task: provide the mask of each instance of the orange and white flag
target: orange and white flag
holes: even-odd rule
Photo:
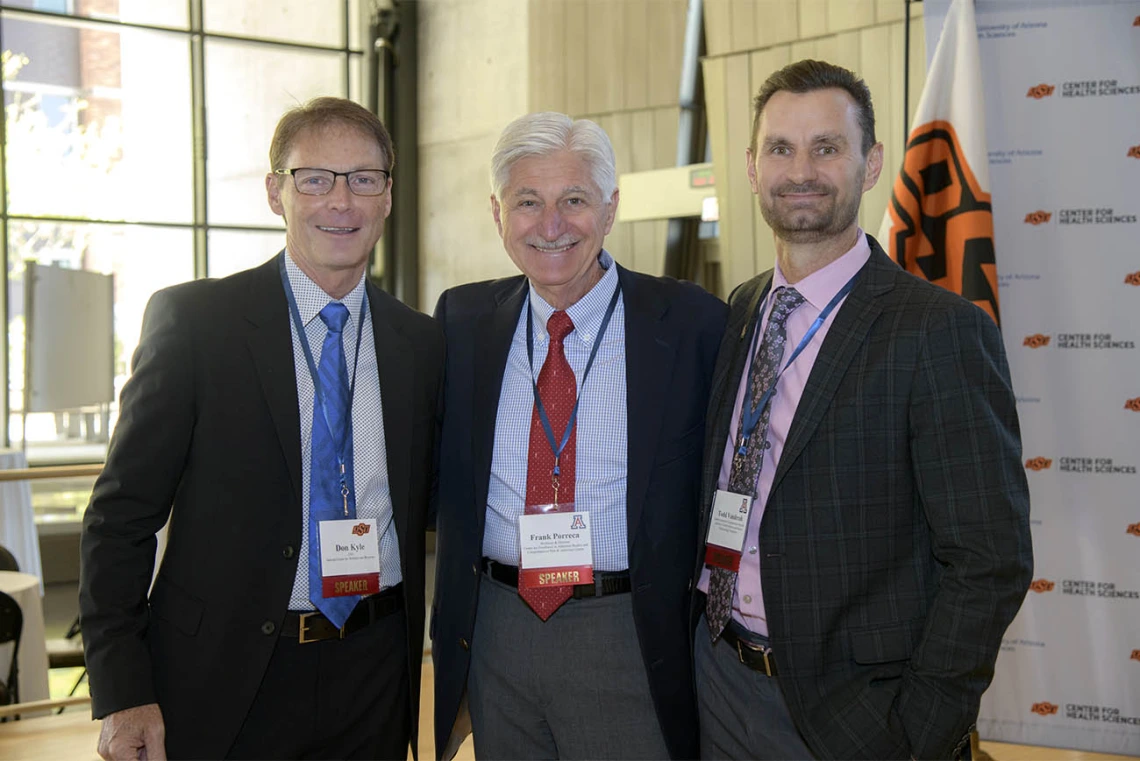
[[[878,238],[895,261],[910,272],[961,295],[985,310],[999,324],[998,291],[984,114],[984,102],[973,0],[952,0],[908,139],[903,165],[896,180]]]

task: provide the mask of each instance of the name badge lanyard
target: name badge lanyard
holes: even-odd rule
[[[327,405],[327,397],[323,388],[299,311],[295,296],[288,278],[285,263],[284,252],[279,257],[279,268],[291,315],[308,367],[314,385],[316,402],[314,412],[319,406],[330,434],[333,430]],[[344,434],[336,450],[337,461],[342,497],[344,501],[344,516],[348,518],[348,498],[350,494],[346,469],[347,452],[352,438],[352,407],[364,319],[368,305],[367,292],[363,294],[358,322],[353,371],[349,389],[347,419]]]
[[[756,428],[764,410],[774,394],[780,377],[810,343],[829,315],[854,287],[859,273],[855,274],[831,300],[813,322],[784,366],[778,371],[769,387],[754,406],[744,403],[741,415],[741,437],[737,452],[737,456],[745,456],[749,441]],[[762,309],[757,315],[757,332],[759,332],[759,319]]]
[[[556,442],[553,430],[538,389],[533,366],[533,320],[529,297],[527,304],[527,353],[535,405],[546,437],[554,455],[554,465],[552,473],[552,483],[554,491],[554,504],[558,505],[558,497],[560,470],[560,457],[569,439],[575,424],[581,397],[581,393],[611,319],[616,309],[621,289],[618,285],[606,310],[584,371],[578,394],[560,443]]]

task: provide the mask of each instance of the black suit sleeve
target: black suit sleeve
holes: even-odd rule
[[[976,716],[981,696],[993,677],[993,668],[1003,634],[1023,601],[1032,573],[1028,486],[1022,464],[1016,405],[1000,334],[992,320],[979,309],[964,304],[931,314],[919,356],[910,411],[910,446],[915,478],[939,571],[938,590],[926,615],[924,631],[904,676],[896,710],[917,758],[946,757],[964,740]]]
[[[179,312],[178,301],[170,290],[154,294],[145,312],[141,338],[132,363],[133,372],[120,397],[120,415],[103,472],[97,480],[84,518],[81,545],[80,608],[92,697],[92,714],[96,719],[119,710],[156,701],[147,642],[148,614],[147,596],[153,572],[157,533],[167,520],[190,445],[195,420],[193,354],[186,328],[194,319]]]

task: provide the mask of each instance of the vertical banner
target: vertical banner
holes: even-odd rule
[[[976,40],[981,65],[1001,323],[1018,403],[1031,503],[1035,574],[1028,597],[1004,639],[993,684],[983,697],[978,732],[986,739],[1140,756],[1140,348],[1140,58],[1140,0],[975,0]],[[962,0],[925,0],[928,50],[941,35],[961,34],[953,22]],[[954,123],[960,143],[965,128]],[[972,163],[976,181],[983,173]]]
[[[878,239],[896,262],[912,273],[964,296],[987,312],[999,325],[998,288],[994,251],[994,232],[987,155],[982,82],[972,0],[954,0],[935,50],[908,140],[902,167],[895,181]]]

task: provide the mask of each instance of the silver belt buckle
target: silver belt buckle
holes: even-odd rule
[[[758,645],[754,646],[745,642],[738,636],[736,642],[739,660],[743,665],[748,665],[743,655],[745,649],[762,655],[763,659],[765,675],[769,677],[773,676],[771,667],[770,656],[772,652],[771,647]]]

